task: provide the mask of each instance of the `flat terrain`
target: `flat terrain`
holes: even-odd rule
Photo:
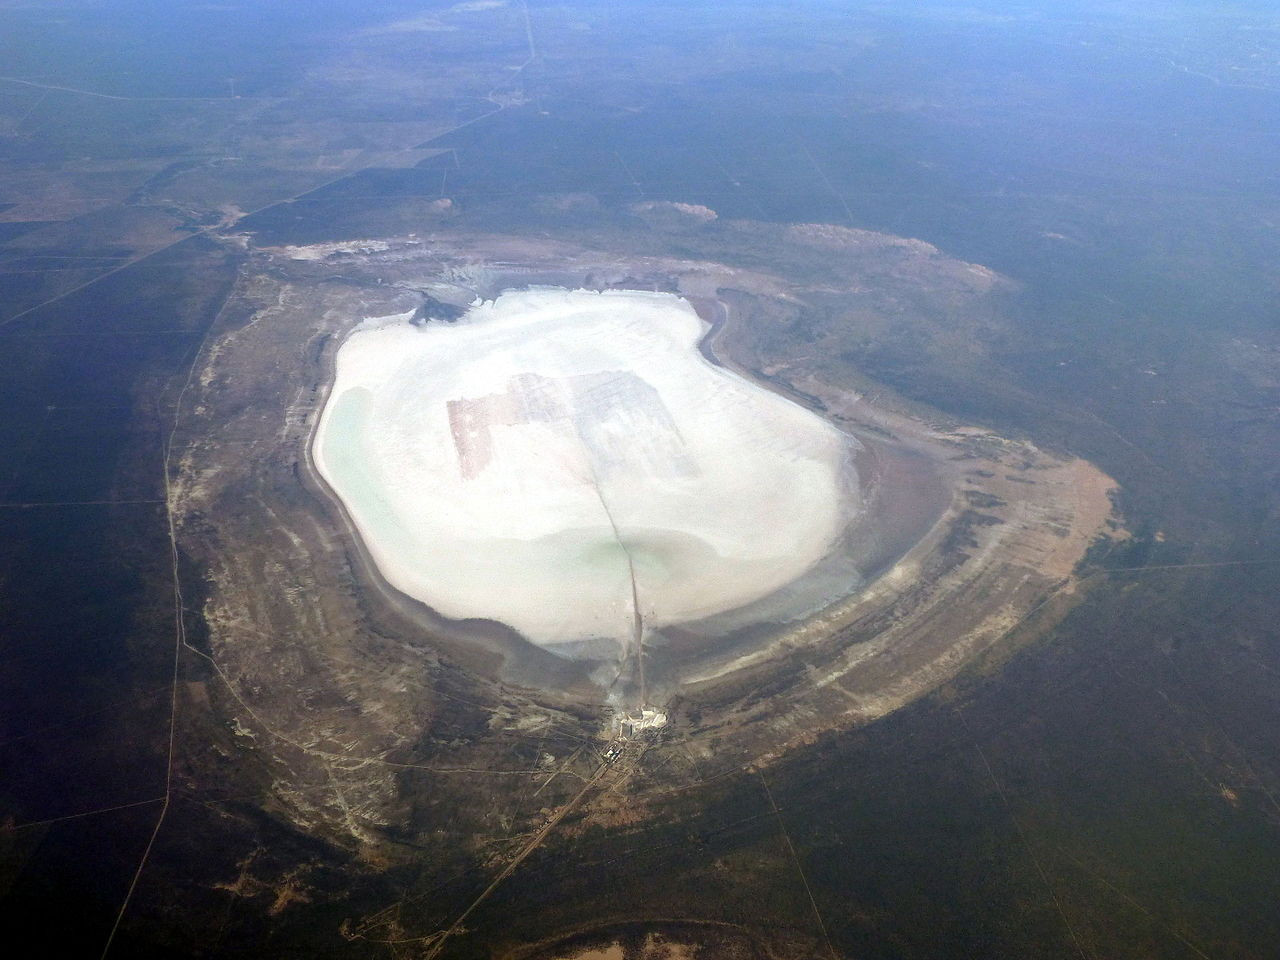
[[[14,941],[48,942],[65,956],[349,958],[646,956],[967,960],[972,957],[1273,960],[1280,898],[1280,477],[1280,345],[1275,326],[1280,28],[1266,5],[1101,3],[842,4],[478,3],[85,3],[0,6],[0,916]],[[689,624],[645,674],[666,726],[614,715],[592,675],[521,642],[496,621],[449,622],[386,585],[306,456],[352,318],[407,312],[447,324],[476,297],[529,285],[660,291],[685,298],[710,326],[702,356],[807,410],[862,444],[855,463],[881,525],[852,529],[842,561],[814,573],[832,588],[867,582],[803,625],[759,609]]]

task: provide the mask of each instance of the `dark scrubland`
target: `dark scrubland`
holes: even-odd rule
[[[8,73],[121,96],[221,96],[231,75],[243,100],[204,104],[111,100],[5,84],[0,264],[3,468],[0,513],[0,638],[4,646],[0,908],[13,935],[53,931],[62,954],[100,955],[141,864],[112,956],[413,956],[422,943],[380,944],[359,923],[395,904],[409,941],[449,925],[499,868],[448,842],[448,796],[424,797],[418,821],[442,831],[418,861],[386,866],[295,828],[273,807],[269,777],[225,718],[234,712],[215,673],[194,653],[180,659],[176,780],[168,777],[174,607],[160,460],[185,372],[228,295],[244,230],[266,245],[446,230],[460,216],[471,229],[556,231],[685,255],[707,244],[632,216],[626,206],[647,197],[704,204],[729,219],[831,222],[920,238],[1019,284],[981,315],[911,299],[845,316],[810,308],[772,336],[821,346],[824,374],[1088,458],[1118,480],[1130,540],[1087,559],[1088,597],[1052,629],[1014,638],[931,696],[865,728],[824,738],[760,774],[741,769],[671,793],[639,823],[571,814],[449,941],[449,956],[493,956],[566,937],[566,949],[662,930],[716,944],[718,922],[769,956],[922,957],[1270,957],[1280,936],[1274,905],[1280,897],[1280,690],[1277,367],[1274,303],[1274,25],[1246,7],[1213,16],[1186,7],[1155,23],[1133,8],[1079,4],[1010,20],[803,9],[529,7],[540,58],[511,80],[528,52],[520,10],[498,10],[447,33],[375,39],[316,15],[269,29],[223,20],[213,35],[149,4],[133,4],[113,36],[140,37],[153,69],[127,72],[88,16],[52,27],[29,7],[4,12]],[[201,571],[180,565],[188,642],[201,649]],[[436,134],[488,112],[494,84],[530,99],[448,135]],[[251,211],[279,203],[214,231],[226,203]],[[460,711],[450,737],[479,733],[480,717]],[[406,57],[425,82],[404,92]],[[166,793],[170,802],[144,862]]]

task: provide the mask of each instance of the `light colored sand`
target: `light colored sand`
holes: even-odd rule
[[[704,326],[687,302],[669,294],[538,289],[510,293],[475,307],[458,323],[412,326],[404,320],[358,328],[339,349],[335,382],[313,446],[317,467],[348,509],[387,581],[452,618],[496,618],[546,647],[597,638],[625,645],[633,630],[632,567],[642,616],[655,627],[726,611],[760,598],[799,577],[829,551],[849,515],[842,501],[842,471],[848,471],[845,438],[822,418],[705,361],[695,348]]]

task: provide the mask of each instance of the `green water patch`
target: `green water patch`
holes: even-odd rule
[[[344,391],[332,401],[320,435],[319,456],[331,485],[340,490],[353,515],[358,515],[358,522],[367,544],[381,544],[384,549],[398,549],[409,546],[409,539],[404,533],[391,505],[382,493],[382,482],[370,465],[374,461],[364,443],[372,416],[373,395],[367,388],[357,387]]]
[[[720,555],[702,539],[672,530],[626,528],[616,534],[610,527],[602,527],[569,529],[541,539],[538,544],[547,546],[546,556],[555,558],[565,576],[588,574],[615,567],[622,571],[633,571],[639,588],[655,588],[679,578],[693,575],[705,564],[714,562]]]

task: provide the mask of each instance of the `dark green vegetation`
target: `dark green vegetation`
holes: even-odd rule
[[[914,400],[1087,457],[1119,481],[1134,541],[1095,562],[1089,601],[1032,646],[978,665],[944,691],[862,731],[818,744],[759,775],[747,771],[673,797],[654,821],[553,835],[468,922],[450,950],[466,957],[618,921],[689,919],[743,925],[776,946],[856,957],[1272,957],[1280,940],[1280,469],[1280,341],[1276,331],[1280,24],[1263,7],[1008,4],[851,12],[842,6],[531,4],[532,62],[522,9],[438,14],[445,30],[360,33],[375,22],[434,15],[417,6],[356,15],[346,3],[289,15],[138,3],[76,9],[0,9],[2,72],[0,103],[0,805],[0,907],[11,934],[54,934],[61,955],[99,955],[165,809],[111,955],[386,956],[387,947],[338,936],[339,925],[407,896],[415,932],[448,924],[486,883],[436,850],[428,867],[383,873],[285,828],[260,806],[256,771],[228,769],[223,790],[182,774],[235,739],[227,729],[177,722],[177,779],[168,779],[174,608],[161,462],[179,388],[235,274],[237,231],[272,244],[445,230],[452,217],[497,232],[552,229],[583,236],[649,231],[625,206],[647,198],[706,204],[725,218],[833,222],[917,237],[1018,281],[999,314],[956,335],[957,318],[913,312],[828,358],[827,374],[871,378]],[[198,644],[200,571],[185,571],[187,629]],[[786,336],[829,337],[817,311]],[[178,681],[210,681],[215,678],[187,656]],[[678,232],[636,240],[681,254]]]

